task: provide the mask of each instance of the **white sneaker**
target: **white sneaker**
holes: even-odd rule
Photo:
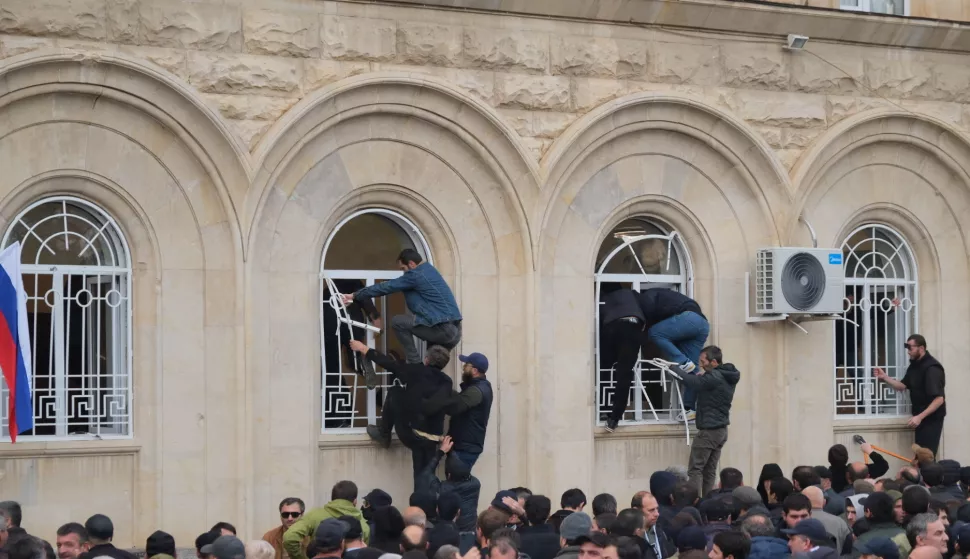
[[[684,373],[689,374],[693,373],[697,367],[692,361],[688,360],[687,361],[679,365],[679,367]]]
[[[694,422],[696,419],[696,410],[686,410],[686,421],[690,422]],[[685,414],[682,412],[678,414],[677,419],[678,422],[685,422]]]

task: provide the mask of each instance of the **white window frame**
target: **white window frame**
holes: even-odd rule
[[[45,239],[38,238],[32,227],[22,221],[29,212],[44,204],[61,204],[60,213],[42,220],[64,219],[64,241],[68,242],[81,236],[67,230],[67,219],[82,219],[97,230],[95,236],[83,239],[92,244],[99,236],[108,240],[111,250],[112,265],[56,265],[22,262],[21,271],[24,276],[32,275],[35,287],[39,276],[51,275],[52,289],[35,300],[46,299],[51,309],[52,330],[50,359],[54,386],[53,401],[38,404],[36,391],[37,383],[33,381],[35,426],[50,424],[43,421],[42,410],[45,406],[55,410],[55,435],[17,435],[20,441],[48,441],[130,439],[134,436],[132,353],[132,314],[131,257],[128,243],[120,226],[104,209],[89,201],[73,196],[51,196],[36,201],[21,211],[7,228],[0,246],[6,247],[12,241],[11,236],[17,226],[25,226],[42,244],[41,249],[54,253],[48,244],[63,234],[58,232]],[[82,384],[97,382],[101,372],[100,359],[94,359],[86,352],[82,360],[82,373],[78,375],[67,370],[69,351],[65,320],[71,320],[70,308],[63,304],[65,275],[84,282],[90,303],[83,305],[76,295],[75,300],[83,309],[91,308],[96,296],[103,297],[111,315],[113,334],[105,360],[116,387],[124,379],[124,388],[103,389],[115,394],[121,391],[127,409],[120,414],[109,414],[120,418],[119,424],[93,433],[70,433],[68,422],[71,416],[68,406],[75,407],[69,400],[68,377],[80,377]],[[84,318],[86,327],[95,326],[92,338],[85,332],[86,344],[82,348],[85,352],[91,344],[100,351],[100,323],[102,317],[99,311],[95,317],[90,313]],[[5,384],[0,392],[3,415],[0,441],[10,441],[7,431],[7,389]],[[85,216],[69,213],[68,205],[81,207],[97,219],[98,223],[88,221]],[[123,290],[94,291],[89,287],[108,282],[119,285]],[[99,410],[102,404],[100,387],[95,393],[95,410]],[[29,325],[30,332],[36,337],[37,322],[36,317]],[[36,375],[36,349],[32,343],[31,351]],[[95,372],[87,371],[94,364]]]
[[[346,279],[364,280],[366,286],[372,286],[375,282],[389,280],[401,276],[402,272],[398,270],[346,270],[342,269],[330,270],[325,267],[327,254],[331,243],[342,227],[353,219],[366,214],[375,214],[391,220],[407,234],[423,259],[433,265],[432,253],[425,237],[414,223],[399,213],[394,211],[382,208],[367,208],[355,212],[343,219],[336,225],[326,241],[321,260],[319,297],[321,302],[320,315],[321,401],[320,419],[321,431],[325,435],[340,434],[358,434],[365,433],[366,429],[362,427],[326,427],[327,421],[333,418],[327,418],[326,347],[324,317],[324,305],[330,304],[325,296],[327,289],[325,277],[333,280]],[[367,390],[366,416],[368,424],[374,424],[378,421],[377,410],[377,390]],[[390,326],[390,317],[385,316],[385,303],[383,297],[375,301],[383,317],[384,336],[393,336]],[[367,346],[377,350],[375,333],[367,330]],[[353,409],[358,389],[356,383],[350,395]],[[338,349],[338,366],[343,371],[343,352]],[[358,377],[357,381],[362,382],[362,378]],[[380,377],[385,376],[378,371]]]
[[[844,11],[852,11],[866,13],[876,13],[882,15],[897,15],[895,14],[880,14],[882,13],[872,11],[872,0],[840,0],[840,4],[839,8]],[[897,0],[903,2],[903,16],[910,16],[910,0]]]
[[[627,219],[640,220],[660,230],[662,234],[637,235],[640,240],[658,239],[667,241],[677,257],[680,264],[680,274],[624,274],[608,273],[604,271],[613,258],[623,250],[632,250],[631,244],[621,244],[605,257],[594,274],[595,315],[593,372],[594,376],[594,421],[596,426],[604,426],[606,421],[601,418],[609,409],[603,398],[604,391],[601,385],[601,376],[606,369],[600,370],[601,353],[600,340],[600,289],[602,283],[630,283],[635,291],[653,287],[674,287],[678,292],[693,297],[693,276],[690,256],[679,234],[654,219],[642,216],[635,216]],[[644,363],[640,355],[634,371],[633,388],[635,397],[631,398],[634,418],[630,420],[623,419],[619,425],[660,424],[679,424],[676,418],[677,409],[670,408],[656,420],[648,405],[644,406],[642,395],[645,388],[640,374],[641,370],[653,367]],[[665,391],[675,392],[667,375],[660,375],[660,381]],[[634,256],[640,269],[644,270],[635,251]]]
[[[881,231],[898,244],[894,254],[900,256],[902,277],[886,278],[869,277],[873,265],[864,270],[860,266],[866,266],[862,259],[843,258],[845,279],[845,286],[860,288],[867,297],[865,302],[859,302],[860,315],[864,320],[857,326],[862,329],[862,358],[859,364],[863,374],[863,401],[864,413],[838,413],[841,389],[838,378],[838,355],[833,351],[833,395],[835,420],[849,420],[904,417],[909,415],[911,407],[908,394],[895,391],[886,384],[876,380],[872,373],[874,367],[888,367],[877,355],[873,363],[872,328],[869,310],[873,307],[867,295],[880,289],[902,290],[906,294],[894,315],[897,326],[902,328],[896,335],[897,340],[905,340],[914,333],[919,322],[919,290],[917,262],[909,244],[903,235],[893,228],[879,223],[868,223],[855,229],[846,236],[842,244],[842,252],[853,251],[863,242],[877,241],[874,231]],[[877,413],[873,393],[885,395],[894,394],[896,399],[896,413]],[[896,352],[896,369],[894,378],[902,380],[908,358],[901,342],[889,347],[885,348]],[[854,236],[867,230],[873,231],[864,240],[854,246],[847,245]],[[838,331],[834,328],[833,341],[833,350],[838,342]],[[854,262],[854,270],[848,270],[849,262]],[[852,324],[846,323],[845,328],[852,328]],[[892,258],[882,269],[892,263]]]

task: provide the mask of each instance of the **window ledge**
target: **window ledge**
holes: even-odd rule
[[[670,423],[660,424],[643,424],[625,425],[621,424],[614,433],[609,433],[602,427],[596,427],[594,430],[594,438],[598,440],[612,440],[635,439],[639,440],[648,439],[676,439],[685,438],[685,429],[683,424],[674,424]],[[692,424],[690,430],[692,438],[696,433],[698,429]]]
[[[899,417],[883,418],[866,418],[862,417],[847,419],[842,419],[836,418],[833,425],[834,432],[838,434],[853,433],[858,431],[875,432],[896,432],[900,431],[911,430],[907,425],[909,419],[908,415]]]
[[[0,454],[5,458],[57,456],[82,456],[95,455],[100,456],[123,455],[132,455],[140,452],[142,445],[131,439],[110,440],[45,441],[31,442],[25,441],[14,444],[8,441],[0,443]]]
[[[344,434],[321,434],[318,438],[318,449],[324,449],[373,448],[381,448],[365,433],[348,433]],[[393,435],[391,447],[403,447],[396,435]]]

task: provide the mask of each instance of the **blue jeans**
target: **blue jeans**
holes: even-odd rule
[[[661,351],[665,356],[667,360],[682,364],[689,360],[696,365],[699,359],[699,355],[705,344],[710,331],[710,326],[706,319],[695,312],[688,311],[668,318],[653,325],[648,331],[648,337]],[[696,395],[692,389],[686,389],[683,397],[685,409],[694,409],[696,401]]]
[[[452,450],[452,453],[463,462],[471,469],[477,461],[481,453],[474,453],[466,452],[462,451]]]

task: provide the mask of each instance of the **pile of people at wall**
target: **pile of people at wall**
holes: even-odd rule
[[[690,480],[684,467],[673,467],[652,474],[649,491],[637,491],[625,509],[612,494],[595,495],[590,505],[582,489],[569,489],[562,494],[558,511],[553,512],[551,499],[520,487],[499,491],[486,507],[478,507],[478,481],[464,485],[448,482],[424,485],[411,495],[407,508],[394,503],[389,493],[375,488],[361,498],[353,481],[341,481],[332,487],[331,502],[308,511],[300,498],[285,498],[279,505],[280,523],[261,538],[244,544],[231,524],[220,522],[194,540],[195,555],[201,559],[507,559],[748,559],[861,557],[865,559],[921,559],[970,557],[970,469],[952,460],[935,460],[932,451],[914,445],[916,458],[893,477],[886,477],[890,464],[867,444],[861,445],[873,463],[849,462],[849,451],[839,444],[829,449],[827,466],[797,466],[788,479],[777,464],[765,465],[757,482],[749,486],[738,469],[721,469],[717,486],[701,499],[700,484]],[[49,543],[24,531],[20,505],[10,501],[0,503],[0,555],[5,559],[134,559],[133,554],[112,546],[113,522],[99,513],[84,522],[64,524],[56,533],[56,553]],[[145,556],[151,559],[177,558],[175,538],[160,530],[147,538]],[[436,454],[439,459],[448,452],[448,440]]]

